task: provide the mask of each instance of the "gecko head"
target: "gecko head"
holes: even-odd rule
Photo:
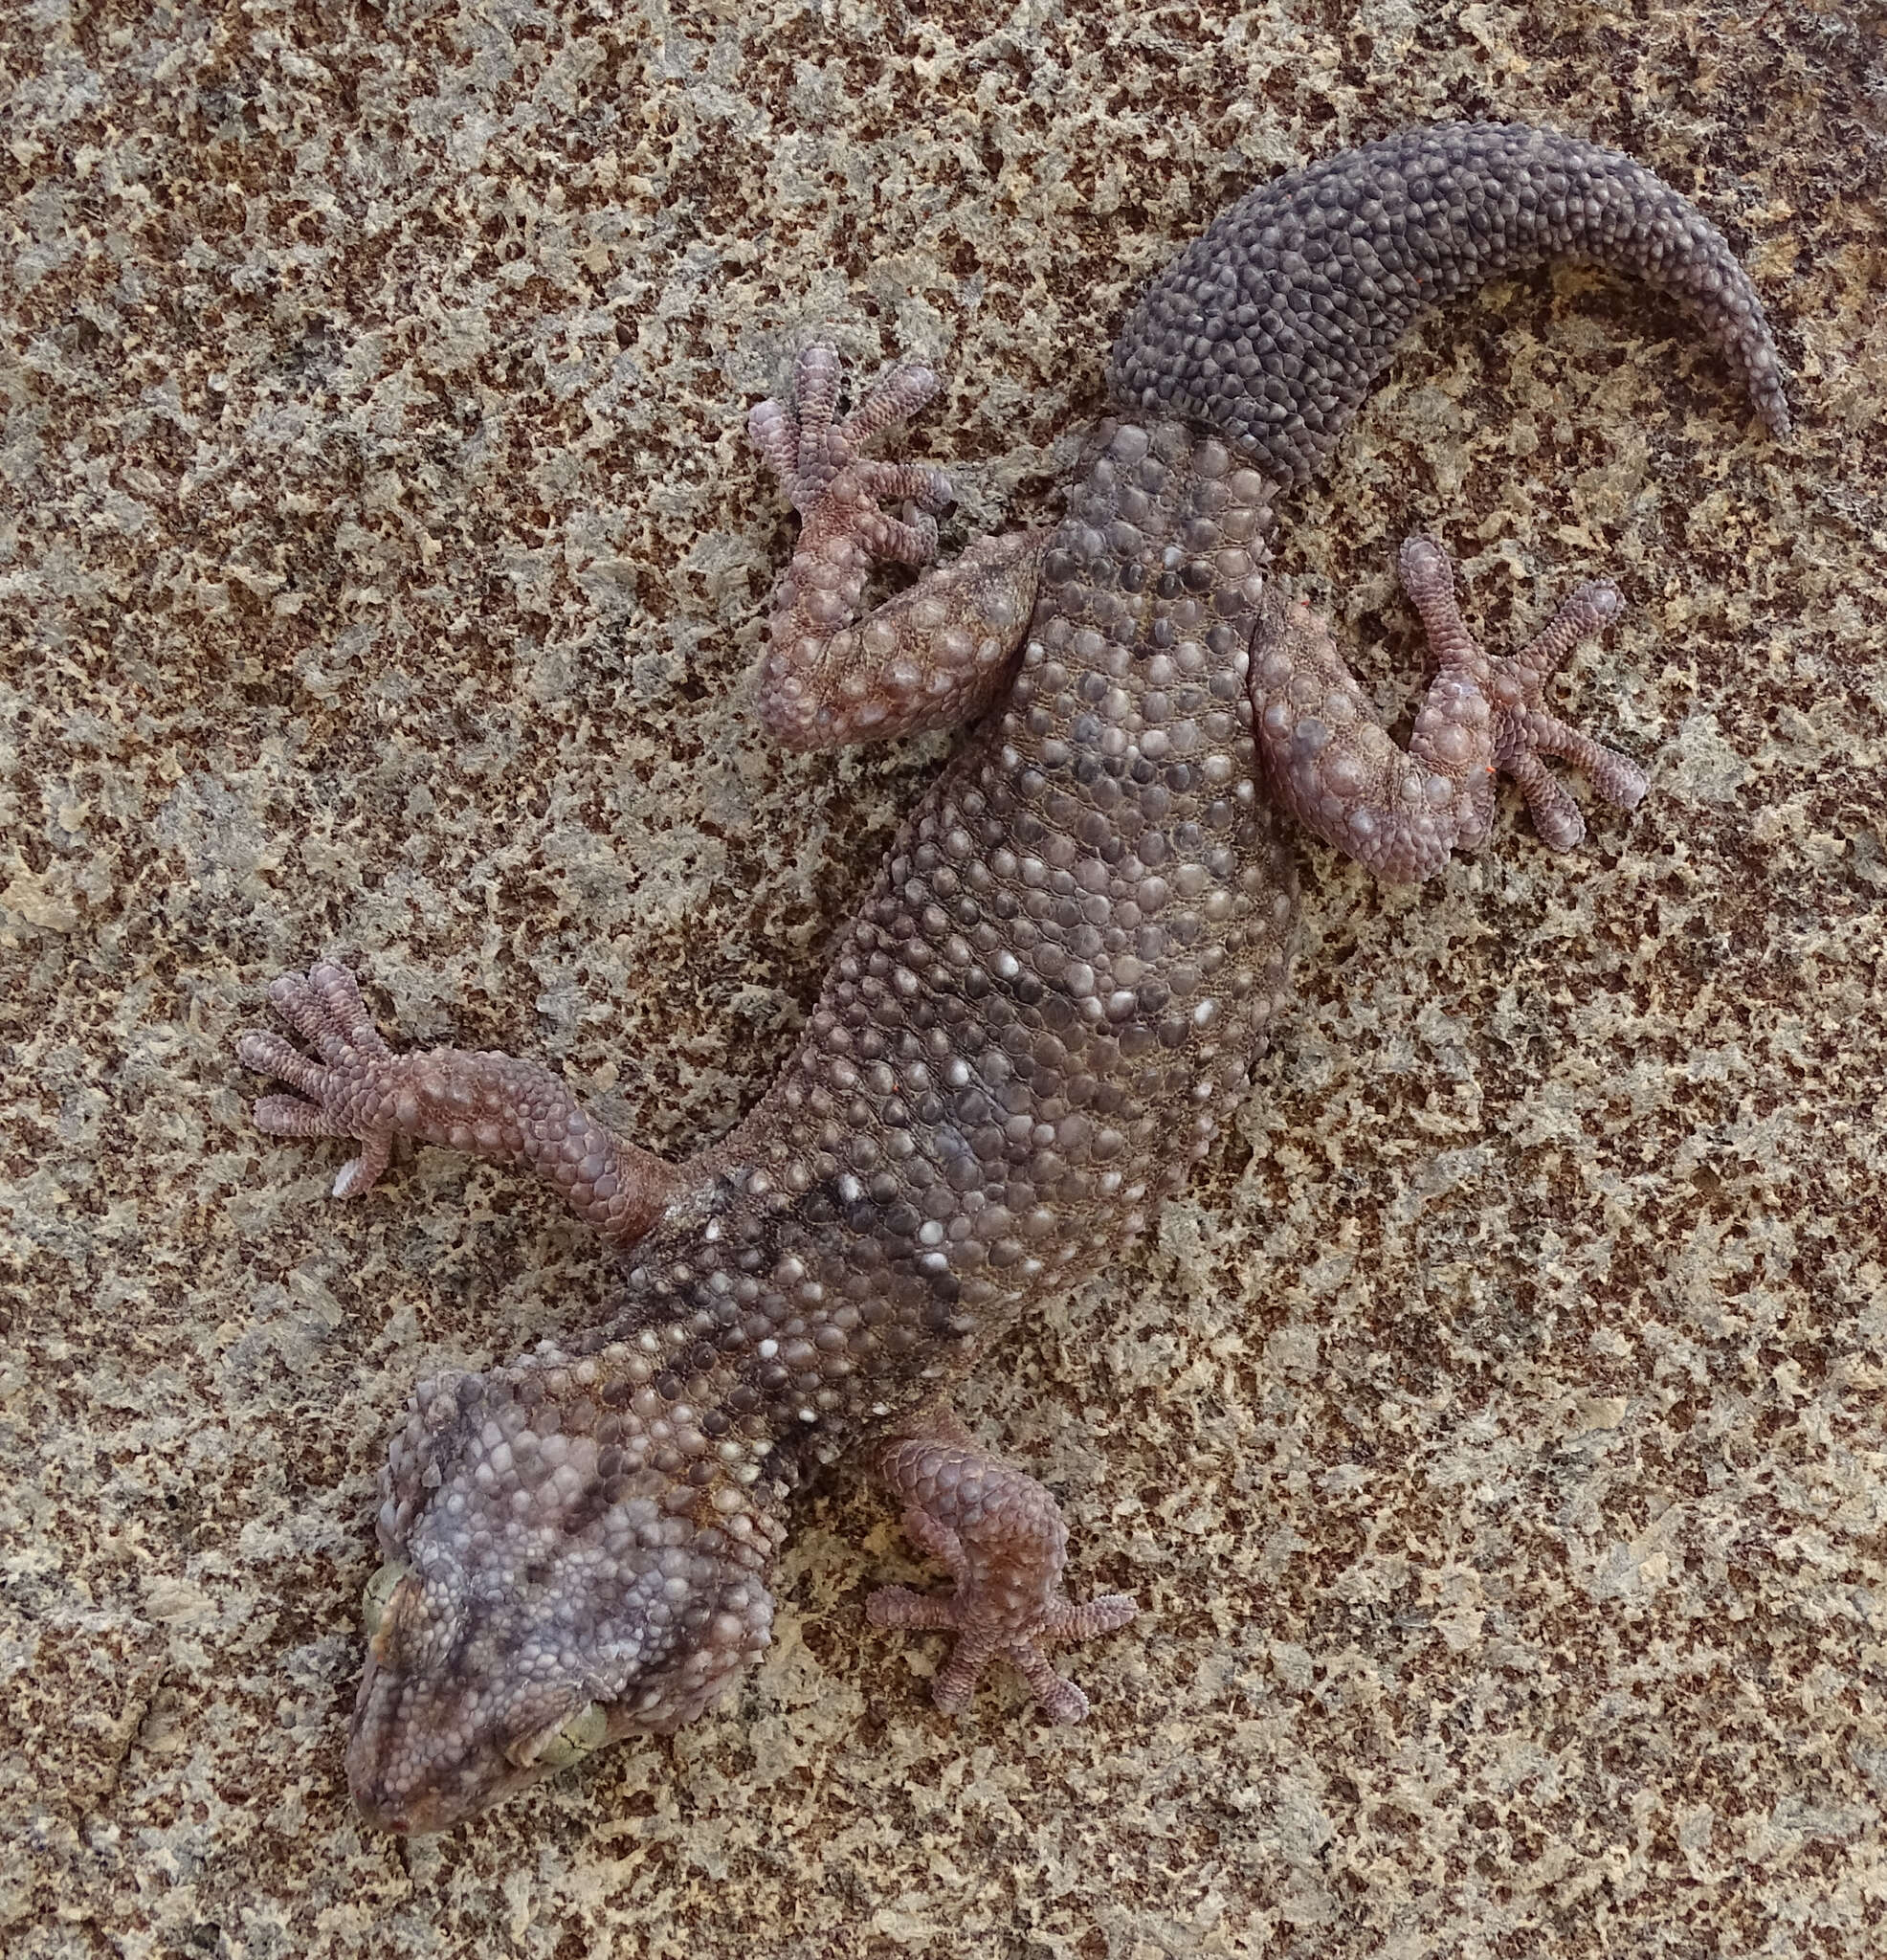
[[[426,1437],[425,1474],[410,1478],[416,1453],[394,1446],[381,1536],[393,1559],[367,1596],[371,1637],[346,1758],[350,1793],[370,1822],[404,1835],[444,1831],[611,1741],[634,1732],[669,1733],[713,1703],[766,1647],[773,1607],[764,1575],[772,1542],[766,1519],[714,1503],[718,1482],[697,1488],[655,1464],[652,1453],[598,1442],[595,1432],[546,1435],[545,1410],[533,1410],[537,1429],[503,1423],[481,1402],[450,1434]],[[511,1427],[505,1448],[488,1439]]]

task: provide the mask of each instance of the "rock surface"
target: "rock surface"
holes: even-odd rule
[[[1471,9],[1440,27],[1406,5],[888,11],[868,7],[41,5],[8,18],[0,459],[0,1947],[19,1955],[939,1955],[1859,1953],[1884,1936],[1887,1066],[1887,518],[1879,473],[1887,142],[1879,19],[1827,6]],[[1465,561],[1472,616],[1511,637],[1578,578],[1610,569],[1629,612],[1559,695],[1649,763],[1651,798],[1561,860],[1515,823],[1420,895],[1387,893],[1314,847],[1299,1001],[1240,1125],[1129,1261],[989,1366],[964,1410],[1064,1496],[1080,1588],[1132,1587],[1145,1617],[1080,1660],[1092,1721],[1049,1730],[1010,1682],[952,1726],[922,1693],[938,1644],[866,1630],[864,1592],[912,1570],[882,1497],[842,1473],[804,1503],[773,1654],[734,1704],[669,1744],[621,1748],[451,1838],[402,1845],[357,1824],[340,1775],[383,1439],[418,1374],[494,1359],[605,1307],[608,1267],[547,1197],[429,1150],[356,1208],[324,1198],[340,1152],[273,1146],[251,1129],[233,1045],[274,971],[340,949],[366,977],[389,1036],[530,1051],[562,1067],[642,1143],[677,1152],[727,1126],[790,1043],[822,951],[943,746],[795,760],[767,747],[743,691],[789,523],[740,431],[810,330],[829,323],[854,359],[926,358],[948,382],[921,433],[960,484],[960,527],[1047,513],[1133,285],[1256,177],[1412,121],[1484,114],[1552,122],[1625,147],[1698,199],[1743,248],[1795,368],[1796,437],[1770,442],[1670,306],[1581,273],[1508,281],[1425,329],[1281,535],[1283,565],[1340,596],[1386,704],[1408,703],[1418,639],[1389,576],[1401,534],[1432,526]]]

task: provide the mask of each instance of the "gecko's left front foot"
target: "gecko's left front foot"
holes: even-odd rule
[[[1419,881],[1440,868],[1454,848],[1479,849],[1491,832],[1497,778],[1506,773],[1521,787],[1542,839],[1554,849],[1568,850],[1585,836],[1585,821],[1567,791],[1545,769],[1544,757],[1559,757],[1581,768],[1604,800],[1628,811],[1643,797],[1647,781],[1636,764],[1555,717],[1543,705],[1543,686],[1572,645],[1614,619],[1623,605],[1616,587],[1603,580],[1580,585],[1542,632],[1510,657],[1490,657],[1460,618],[1448,554],[1432,539],[1414,535],[1402,546],[1398,568],[1402,584],[1422,618],[1437,670],[1415,721],[1407,752],[1394,746],[1336,645],[1327,622],[1276,588],[1267,593],[1253,643],[1249,679],[1258,748],[1275,796],[1312,830],[1386,879]]]
[[[1139,1610],[1131,1594],[1105,1594],[1077,1606],[1060,1591],[1068,1534],[1053,1496],[1038,1481],[980,1449],[952,1412],[940,1411],[924,1434],[889,1442],[878,1455],[877,1471],[906,1504],[902,1522],[907,1537],[944,1566],[957,1583],[951,1594],[920,1594],[899,1585],[877,1589],[867,1599],[867,1617],[881,1628],[949,1629],[959,1637],[932,1686],[935,1704],[951,1714],[966,1708],[978,1678],[994,1658],[1011,1660],[1053,1722],[1067,1724],[1084,1720],[1089,1704],[1080,1687],[1054,1671],[1041,1650],[1043,1645],[1082,1639],[1124,1626]]]

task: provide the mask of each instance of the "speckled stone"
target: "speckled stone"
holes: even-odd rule
[[[0,1043],[6,1056],[0,1368],[0,1945],[26,1955],[537,1953],[1002,1955],[1856,1952],[1877,1938],[1887,1778],[1881,1552],[1883,899],[1882,324],[1878,40],[1836,11],[1517,8],[1431,27],[1402,6],[1173,16],[1099,5],[963,27],[866,10],[660,13],[23,8],[11,37],[0,519]],[[538,1054],[665,1153],[723,1132],[791,1048],[826,952],[944,745],[793,759],[764,741],[744,692],[788,528],[741,427],[818,325],[857,364],[921,357],[946,382],[909,454],[948,466],[966,523],[1048,517],[1135,285],[1254,179],[1420,119],[1544,121],[1625,148],[1702,204],[1743,253],[1796,371],[1797,434],[1774,445],[1672,305],[1584,275],[1516,278],[1425,326],[1278,536],[1280,555],[1384,651],[1366,669],[1390,706],[1410,698],[1419,641],[1390,578],[1399,537],[1429,528],[1463,561],[1470,613],[1496,642],[1539,624],[1570,579],[1613,576],[1627,609],[1559,695],[1648,765],[1648,799],[1561,859],[1512,820],[1424,894],[1387,893],[1313,847],[1297,996],[1245,1111],[1136,1252],[970,1385],[964,1413],[1055,1487],[1074,1525],[1073,1577],[1139,1594],[1142,1619],[1082,1658],[1088,1725],[1042,1726],[1013,1684],[949,1722],[912,1678],[942,1651],[863,1627],[865,1593],[914,1572],[881,1494],[839,1475],[799,1513],[771,1655],[726,1711],[667,1742],[616,1749],[439,1843],[403,1848],[361,1829],[341,1776],[380,1457],[413,1380],[597,1318],[612,1281],[588,1234],[514,1178],[424,1150],[358,1209],[327,1202],[333,1159],[257,1138],[229,1045],[278,969],[349,952],[390,1036]]]

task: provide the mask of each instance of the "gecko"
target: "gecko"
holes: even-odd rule
[[[1404,748],[1383,729],[1325,619],[1267,568],[1279,502],[1324,459],[1417,314],[1502,274],[1552,259],[1587,259],[1675,294],[1718,345],[1772,434],[1789,430],[1783,366],[1759,299],[1725,240],[1687,199],[1621,153],[1524,124],[1423,125],[1276,177],[1231,206],[1138,295],[1107,365],[1110,410],[1090,437],[1059,523],[982,538],[935,565],[946,474],[865,454],[938,390],[928,368],[896,365],[852,402],[833,348],[807,346],[786,395],[752,410],[748,431],[801,517],[796,550],[776,584],[756,701],[771,733],[800,750],[966,725],[968,738],[915,808],[834,952],[795,1054],[729,1134],[677,1165],[611,1133],[548,1068],[494,1052],[390,1050],[346,969],[329,960],[275,980],[268,998],[295,1035],[244,1034],[240,1060],[287,1086],[253,1105],[265,1133],[356,1142],[334,1194],[366,1193],[407,1138],[536,1170],[622,1259],[609,1317],[481,1372],[446,1370],[419,1383],[387,1450],[376,1529],[385,1557],[345,1766],[364,1816],[393,1833],[442,1831],[614,1740],[670,1733],[718,1701],[766,1650],[791,1496],[814,1467],[852,1453],[890,1486],[912,1542],[949,1571],[948,1592],[881,1588],[866,1603],[877,1625],[954,1633],[933,1699],[958,1712],[991,1661],[1012,1662],[1053,1721],[1079,1721],[1088,1704],[1050,1650],[1127,1624],[1132,1596],[1067,1597],[1065,1521],[1047,1488],[981,1445],[949,1407],[949,1391],[995,1341],[1093,1275],[1143,1228],[1244,1098],[1286,995],[1299,898],[1293,821],[1390,880],[1420,880],[1490,836],[1498,776],[1516,781],[1546,845],[1576,846],[1585,819],[1545,759],[1573,763],[1606,803],[1629,811],[1647,789],[1639,766],[1553,716],[1543,688],[1568,649],[1618,614],[1616,587],[1586,582],[1518,652],[1490,656],[1462,621],[1444,547],[1413,536],[1398,561],[1436,669]],[[920,568],[915,583],[860,617],[867,579],[885,563]]]

